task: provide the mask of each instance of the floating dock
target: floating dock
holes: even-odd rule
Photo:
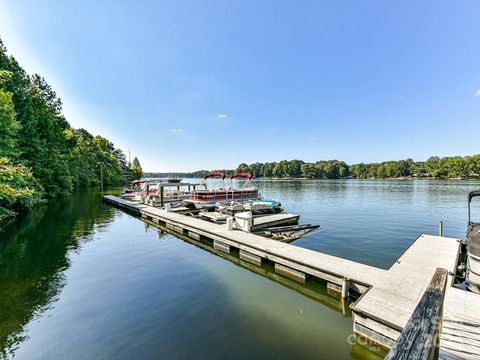
[[[169,212],[109,195],[104,196],[104,200],[133,212],[142,217],[155,223],[163,225],[172,232],[198,240],[203,237],[212,241],[214,249],[227,254],[234,249],[238,250],[240,259],[258,267],[264,260],[274,264],[276,273],[303,284],[308,277],[315,277],[326,281],[329,290],[337,291],[343,299],[353,293],[362,295],[350,306],[353,316],[353,329],[355,334],[387,349],[392,347],[415,310],[427,288],[437,267],[449,271],[447,289],[444,301],[444,327],[440,343],[440,351],[442,358],[461,358],[470,359],[477,358],[480,353],[480,296],[452,287],[460,250],[460,240],[451,238],[427,235],[420,235],[396,262],[387,270],[382,269],[262,237],[251,233],[228,229],[225,225],[213,223],[181,214]]]
[[[287,213],[280,213],[271,215],[255,217],[254,216],[253,220],[252,232],[263,230],[272,227],[298,224],[299,218],[301,216]]]

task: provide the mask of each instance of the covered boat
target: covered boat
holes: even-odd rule
[[[469,192],[468,197],[468,217],[467,240],[467,285],[470,290],[477,293],[480,293],[480,219],[477,221],[473,221],[471,215],[471,202],[474,197],[480,197],[480,190]]]
[[[225,180],[225,174],[218,172],[213,172],[205,176],[204,179],[205,185],[207,179],[214,178],[221,179],[213,189],[206,189],[191,191],[189,199],[185,200],[184,204],[188,206],[194,206],[198,209],[212,209],[216,207],[217,202],[229,200],[241,201],[258,200],[260,196],[257,188],[250,184],[250,180],[254,177],[249,173],[237,173],[230,176],[230,185],[226,187]],[[233,187],[233,179],[245,178],[246,180],[242,187],[237,189]]]
[[[130,188],[124,190],[124,192],[119,196],[125,199],[130,200],[140,201],[142,194],[147,195],[156,192],[156,187],[154,186],[158,184],[173,183],[181,182],[182,178],[146,178],[144,179],[134,180],[130,182]]]

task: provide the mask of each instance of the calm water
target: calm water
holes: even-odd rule
[[[166,233],[100,201],[96,191],[83,191],[67,200],[56,201],[5,227],[0,234],[0,358],[31,359],[130,359],[251,358],[280,359],[303,358],[354,359],[380,358],[361,345],[350,345],[347,340],[352,330],[350,314],[335,297],[326,294],[324,284],[309,283],[305,288],[277,276],[267,268],[257,270],[240,267],[236,258],[228,260]],[[321,224],[321,230],[298,241],[296,245],[387,268],[415,238],[418,233],[437,233],[439,220],[444,220],[446,236],[463,237],[465,232],[467,191],[480,187],[480,182],[396,181],[260,181],[256,182],[264,196],[279,199],[287,210],[301,214],[301,221]]]

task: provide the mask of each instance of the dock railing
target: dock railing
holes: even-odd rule
[[[385,359],[391,360],[410,359],[438,359],[440,335],[442,324],[443,303],[445,294],[448,273],[447,269],[437,268],[432,278],[430,283],[420,301],[399,337]]]

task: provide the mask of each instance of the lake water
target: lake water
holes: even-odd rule
[[[309,359],[313,358],[344,359],[376,359],[384,355],[359,344],[351,345],[348,340],[352,332],[352,322],[347,305],[327,294],[324,284],[309,283],[305,288],[276,275],[269,269],[245,269],[233,258],[228,260],[147,224],[139,219],[101,202],[97,191],[88,190],[77,193],[69,199],[55,201],[4,227],[0,234],[0,358],[31,359],[207,359],[216,358]],[[264,197],[279,199],[287,211],[301,214],[301,222],[321,224],[321,230],[301,239],[293,244],[376,266],[386,268],[406,249],[419,233],[438,233],[438,221],[444,221],[444,235],[463,238],[466,227],[466,192],[480,187],[480,181],[378,181],[256,180]]]

